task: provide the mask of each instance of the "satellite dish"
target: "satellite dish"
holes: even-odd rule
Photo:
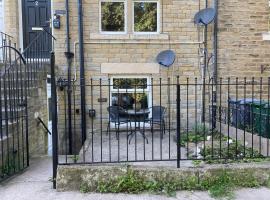
[[[161,65],[166,66],[164,67],[169,67],[174,63],[176,55],[175,57],[175,55],[174,51],[170,50],[167,50],[160,52],[157,57],[157,62]]]
[[[194,18],[194,23],[198,25],[207,25],[211,23],[212,23],[216,16],[216,10],[212,8],[207,8],[202,10],[197,13],[196,14]]]

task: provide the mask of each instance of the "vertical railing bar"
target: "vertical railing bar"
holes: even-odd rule
[[[7,136],[7,141],[8,147],[7,151],[8,155],[8,166],[10,163],[10,151],[9,140],[10,132],[9,134],[10,128],[8,126],[9,126],[9,122],[13,113],[12,112],[12,108],[10,99],[11,94],[10,79],[10,71],[8,68],[5,72],[5,75],[7,75],[7,93],[6,100],[5,100],[7,104],[7,109],[6,122],[6,126],[8,127]],[[8,49],[8,67],[12,66],[11,65],[11,51],[9,47]],[[10,166],[8,169],[8,175],[10,172]],[[9,40],[9,44],[10,46],[10,42]]]
[[[91,148],[92,160],[92,164],[94,161],[94,120],[95,119],[91,118]],[[90,81],[91,87],[91,108],[93,111],[94,106],[93,108],[93,81],[92,77]],[[110,133],[110,128],[109,130],[109,135]]]
[[[129,161],[129,136],[132,137],[132,128],[131,121],[131,117],[128,115],[130,128],[131,132],[130,136],[127,129],[126,143],[127,153],[126,151],[127,155],[126,154],[127,157],[127,161]],[[128,92],[128,88],[127,90],[128,86],[127,88],[128,82],[127,84],[127,79],[125,79],[125,85],[126,91],[125,91],[127,96]]]
[[[52,115],[52,140],[53,146],[52,144],[53,152],[53,188],[56,189],[56,178],[57,174],[58,158],[58,134],[57,109],[57,95],[56,90],[55,71],[55,55],[53,51],[51,54],[51,64],[50,62],[51,68],[51,77],[52,101],[51,107]]]
[[[186,121],[187,125],[186,123],[187,127],[186,129],[187,143],[186,149],[187,153],[187,159],[189,159],[189,78],[187,78],[186,81],[187,92],[186,96],[187,94],[186,101],[187,111],[186,115],[187,119],[186,118],[187,122]]]
[[[251,157],[253,157],[254,153],[253,148],[254,150],[254,118],[255,120],[254,115],[253,109],[254,107],[254,80],[255,82],[254,77],[252,77],[252,104],[251,111],[252,115],[251,113],[252,119],[252,125],[251,123],[252,127],[252,150]]]
[[[180,89],[179,76],[177,76],[177,96],[176,100],[177,106],[177,111],[176,115],[177,113],[176,119],[177,117],[177,168],[180,168],[181,152],[181,132],[180,134],[181,128],[181,110],[180,110],[181,108],[180,103],[181,99],[180,94],[181,93]]]
[[[151,94],[152,92],[151,97],[151,103],[152,107],[151,110],[152,108],[151,116],[152,114],[151,119],[151,123],[150,121],[151,125],[151,131],[152,147],[152,160],[154,160],[154,132],[153,128],[154,130],[153,117],[153,107],[154,99],[153,101],[154,89],[154,85],[153,78],[151,78],[151,87],[152,85],[151,90]]]
[[[227,79],[228,83],[228,101],[227,99],[228,103],[227,101],[228,105],[228,115],[227,130],[228,128],[227,133],[227,158],[225,159],[229,159],[230,142],[230,129],[231,117],[230,113],[231,115],[231,111],[230,96],[230,78]]]
[[[2,103],[2,97],[3,99],[2,94],[3,89],[2,86],[2,78],[1,76],[0,83],[0,108],[1,108],[0,113],[0,130],[1,146],[1,166],[4,166],[4,153],[3,134],[2,119],[2,114],[3,110]],[[4,174],[4,168],[2,168],[2,171],[0,173]],[[4,61],[4,56],[2,57],[3,59],[3,63]],[[1,37],[3,37],[3,36],[1,33]],[[3,38],[2,39],[2,44],[3,42]]]
[[[20,170],[20,147],[19,134],[20,136],[19,131],[19,113],[18,113],[19,111],[18,106],[20,103],[19,101],[20,89],[19,87],[23,87],[21,83],[21,86],[19,84],[19,71],[21,67],[21,59],[18,61],[20,62],[18,66],[18,64],[16,61],[16,79],[15,77],[16,83],[16,90],[15,105],[17,108],[15,112],[16,116],[16,120],[17,142],[17,146],[18,150],[17,153],[18,163],[17,167],[18,165],[18,170]],[[17,60],[17,54],[15,54],[16,56],[15,55],[15,60]]]
[[[109,159],[110,163],[112,161],[111,158],[112,151],[111,147],[112,149],[111,142],[111,127],[110,129],[111,123],[111,116],[110,118],[111,111],[110,106],[111,108],[111,80],[109,77],[108,81],[109,95],[109,108],[108,106],[109,110],[108,108],[109,116],[109,120],[107,128],[107,134],[109,134]]]
[[[162,150],[162,146],[163,132],[163,123],[161,122],[162,120],[162,112],[161,114],[162,106],[162,80],[160,77],[159,82],[159,91],[160,97],[159,95],[160,110],[159,108],[160,114],[159,112],[160,116],[160,119],[159,117],[160,123],[160,160],[162,160],[162,152],[163,154]]]
[[[169,161],[171,158],[171,90],[170,92],[171,88],[171,80],[169,76],[167,83],[168,81],[168,104],[169,102],[168,107],[168,118],[169,118],[168,122],[168,126],[169,142]]]
[[[223,82],[221,77],[220,79],[219,91],[220,89],[219,94],[219,157],[222,158],[222,112],[221,114],[222,110],[222,90]]]
[[[100,129],[101,133],[100,138],[101,146],[101,150],[100,148],[101,152],[100,151],[101,155],[101,156],[100,158],[102,163],[103,161],[103,136],[102,129],[103,131],[102,126],[103,126],[102,121],[102,109],[103,111],[102,106],[102,101],[100,101]],[[100,77],[99,81],[99,85],[100,99],[102,99],[102,80]]]
[[[120,116],[119,114],[120,110],[119,106],[120,106],[120,82],[117,88],[117,107],[118,105],[117,110],[118,113],[117,118],[118,116],[117,122],[116,133],[117,137],[116,135],[117,139],[117,159],[119,163],[120,157]]]
[[[67,110],[66,95],[66,88],[65,86],[63,91],[64,93],[64,131],[65,147],[65,161],[67,165],[68,161],[68,143],[67,139],[68,141],[67,136],[67,113],[66,115]]]
[[[214,105],[214,98],[217,98],[214,95],[214,80],[215,79],[211,78],[211,147],[212,145],[211,150],[211,155],[213,159],[214,157],[214,124],[216,120],[215,118],[214,120],[214,109],[217,109],[213,107],[217,105]],[[210,116],[210,113],[209,114]]]
[[[243,115],[244,121],[244,157],[246,157],[246,119],[250,119],[250,113],[246,113],[247,108],[246,99],[246,88],[247,90],[246,85],[247,87],[246,83],[247,84],[246,76],[244,79],[244,106],[243,104],[244,109],[243,114],[244,112],[244,117]],[[246,116],[249,115],[248,117]]]
[[[145,147],[146,149],[145,142],[146,138],[145,131],[145,122],[146,120],[145,107],[143,107],[142,111],[143,109],[143,160],[145,160],[146,156],[146,151]],[[145,94],[145,86],[144,82],[142,86],[143,88],[143,97]],[[142,103],[141,101],[141,105],[145,103],[144,102]],[[146,82],[146,87],[148,87],[147,84]],[[146,105],[142,105],[144,106]]]
[[[196,137],[195,142],[195,150],[196,148],[195,152],[196,150],[195,155],[196,159],[198,159],[198,150],[197,152],[198,146],[198,123],[197,119],[198,115],[198,109],[197,102],[198,104],[197,97],[197,78],[195,78],[195,86],[194,84],[195,90],[195,139]]]
[[[262,133],[263,135],[262,128],[262,121],[264,120],[262,114],[262,102],[263,104],[262,99],[262,87],[263,83],[262,82],[263,80],[261,76],[260,81],[260,92],[259,90],[260,96],[260,107],[259,111],[260,113],[259,112],[260,117],[259,120],[260,118],[259,123],[260,121],[259,126],[260,131],[258,132],[260,132],[259,135],[259,152],[261,155],[262,141]]]
[[[267,87],[268,93],[267,91],[268,95],[267,94],[268,98],[267,96],[268,101],[266,102],[268,102],[267,105],[267,133],[268,131],[267,136],[267,157],[269,157],[269,144],[270,132],[269,134],[270,130],[270,77],[268,77],[268,82]]]
[[[134,132],[135,136],[135,161],[137,161],[137,123],[140,123],[140,120],[136,119],[138,118],[136,112],[137,114],[137,84],[135,81],[134,85],[135,89],[135,134]]]
[[[236,103],[237,101],[236,106],[236,139],[235,143],[236,142],[235,157],[237,160],[238,145],[238,119],[239,121],[238,117],[240,106],[239,108],[240,104],[239,102],[238,104],[238,97],[239,99],[238,94],[238,77],[236,77],[236,85],[235,83],[236,91]]]
[[[202,100],[202,115],[203,131],[204,137],[203,144],[204,149],[203,147],[204,153],[203,152],[204,157],[204,161],[206,157],[206,139],[207,141],[206,134],[206,127],[205,112],[206,111],[205,107],[205,103],[206,99],[205,100],[206,92],[206,79],[204,76],[202,86],[203,89],[202,94],[203,95]]]
[[[14,124],[14,120],[16,116],[15,115],[15,111],[14,98],[16,93],[16,89],[14,83],[14,74],[15,66],[14,68],[15,62],[13,65],[12,60],[13,56],[10,50],[10,59],[9,78],[10,90],[11,88],[9,99],[8,98],[10,105],[11,112],[12,114],[10,120],[12,132],[11,131],[12,137],[12,163],[13,173],[15,173],[15,152],[14,154],[15,148],[15,137]],[[10,47],[11,45],[11,40],[10,42]]]
[[[74,137],[73,142],[73,148],[75,148],[77,143],[76,136],[76,120],[77,122],[76,117],[76,101],[75,103],[76,99],[76,88],[75,83],[76,82],[72,81],[72,85],[73,101],[73,139]],[[75,159],[76,163],[77,161],[77,160],[75,156],[76,156],[76,152],[74,151],[73,150],[73,155]],[[85,152],[82,153],[85,154]]]

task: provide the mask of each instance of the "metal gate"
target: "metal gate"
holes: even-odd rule
[[[33,116],[35,111],[29,109],[30,106],[28,100],[31,96],[34,89],[40,81],[43,81],[42,73],[44,73],[49,62],[46,55],[42,52],[53,50],[48,48],[40,41],[45,41],[44,39],[52,36],[45,31],[37,33],[36,37],[31,42],[27,48],[22,52],[16,49],[16,44],[12,44],[12,37],[1,32],[1,38],[3,38],[2,45],[0,48],[1,60],[0,65],[0,109],[1,107],[0,116],[0,181],[24,169],[29,166],[29,141],[31,131],[29,127],[29,115]]]

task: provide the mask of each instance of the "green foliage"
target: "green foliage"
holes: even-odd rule
[[[209,126],[207,126],[204,124],[200,124],[202,123],[195,125],[192,127],[192,133],[200,135],[208,135],[210,131],[208,127]]]
[[[232,199],[234,198],[234,190],[239,187],[246,187],[251,188],[261,186],[266,186],[270,187],[270,179],[263,181],[259,181],[259,177],[255,177],[253,174],[253,170],[244,170],[236,173],[232,170],[220,170],[207,175],[201,176],[198,174],[184,177],[180,180],[165,179],[159,179],[147,180],[135,172],[129,169],[126,175],[121,176],[115,179],[106,179],[98,182],[95,192],[106,193],[128,193],[137,194],[147,192],[154,194],[165,194],[169,196],[176,196],[176,191],[183,190],[205,190],[209,191],[210,195],[215,198]],[[89,186],[84,182],[80,187],[80,191],[84,193],[90,192]]]
[[[82,193],[86,193],[90,192],[90,190],[87,184],[86,183],[82,183],[80,186],[80,192]]]
[[[102,17],[101,21],[102,27],[102,31],[126,31],[124,30],[125,24],[124,3],[122,2],[102,2],[101,5],[101,11]]]
[[[209,164],[218,163],[225,163],[238,161],[239,162],[243,162],[260,161],[265,158],[259,152],[253,149],[240,144],[236,144],[236,142],[234,142],[230,144],[221,144],[221,148],[220,146],[207,146],[199,153],[205,158],[205,162]],[[221,159],[225,159],[226,157],[226,160],[218,160]]]
[[[10,175],[10,173],[18,170],[19,168],[19,164],[17,160],[15,158],[15,153],[13,157],[13,155],[10,155],[9,160],[9,162],[6,158],[6,161],[5,161],[3,166],[0,166],[0,179],[5,177],[9,175]]]
[[[80,159],[79,155],[72,155],[71,159],[72,159],[74,163],[78,163],[76,162]]]
[[[193,160],[192,162],[195,167],[199,167],[202,162],[201,160]]]
[[[133,172],[128,172],[127,175],[119,177],[117,180],[104,181],[100,181],[97,188],[97,192],[106,193],[129,193],[136,194],[141,193],[147,191],[151,193],[160,194],[166,194],[170,196],[174,195],[177,188],[177,187],[176,183],[172,183],[163,181],[159,182],[155,181],[145,181],[140,177]]]
[[[182,133],[181,136],[180,142],[181,146],[185,146],[188,143],[198,143],[203,141],[207,139],[207,135],[209,135],[209,131],[208,127],[202,124],[198,124],[194,126],[190,132],[186,133]]]
[[[151,2],[134,2],[134,28],[135,32],[156,32],[157,30],[157,3]]]
[[[197,143],[203,141],[204,141],[204,136],[198,135],[191,133],[187,134],[182,134],[181,137],[180,142],[181,146],[185,146],[188,143]]]

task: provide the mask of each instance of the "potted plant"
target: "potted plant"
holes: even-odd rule
[[[134,109],[137,111],[141,110],[142,108],[142,101],[144,98],[145,94],[138,93],[134,93],[133,96],[134,101],[133,108]]]

